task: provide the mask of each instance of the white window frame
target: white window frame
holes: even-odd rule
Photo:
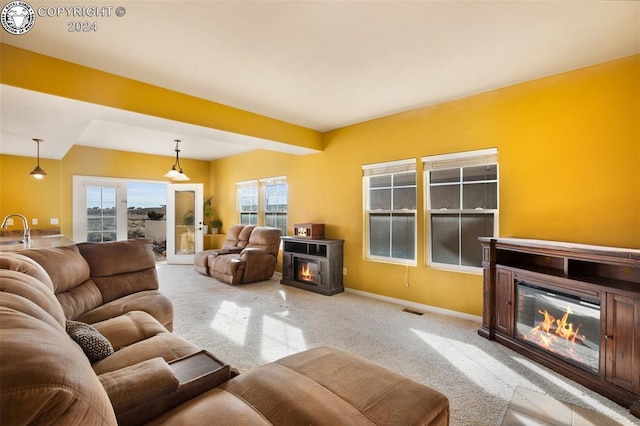
[[[466,265],[434,262],[432,258],[432,215],[443,214],[493,214],[493,236],[499,236],[499,175],[498,152],[497,148],[486,149],[422,157],[423,168],[425,211],[425,221],[426,237],[425,242],[426,264],[431,267],[456,271],[482,274],[482,266],[475,267]],[[431,209],[431,198],[430,193],[431,185],[429,171],[470,167],[495,164],[497,169],[496,190],[496,209],[490,209],[449,209],[445,211],[441,210],[436,211]],[[459,241],[460,252],[463,243]],[[465,183],[461,182],[461,191]],[[478,251],[481,245],[478,241]]]
[[[260,219],[259,209],[260,203],[260,198],[258,180],[254,179],[255,180],[251,180],[239,182],[236,183],[237,191],[237,203],[238,219],[238,223],[246,225],[257,225]],[[243,190],[251,189],[255,190],[256,194],[256,211],[250,210],[243,211],[242,206]],[[251,218],[255,216],[255,223],[243,223],[242,218],[243,214],[249,214]]]
[[[364,230],[364,255],[365,259],[373,261],[398,264],[412,266],[417,266],[417,177],[417,173],[416,158],[364,165],[362,167],[363,172]],[[389,256],[380,256],[371,253],[371,234],[370,219],[371,213],[384,213],[389,212],[393,216],[394,212],[400,214],[407,215],[413,215],[414,224],[413,235],[413,258],[403,258],[393,257],[393,231],[392,221],[390,224],[390,251]],[[370,178],[388,175],[400,174],[411,172],[416,173],[415,192],[415,209],[408,209],[394,210],[393,207],[389,210],[370,210]],[[391,190],[393,191],[396,187],[392,184]]]
[[[127,180],[117,178],[95,177],[75,175],[72,177],[73,195],[73,240],[77,242],[82,242],[87,241],[87,193],[86,189],[88,186],[116,188],[116,241],[127,240]]]

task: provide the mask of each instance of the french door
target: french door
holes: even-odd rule
[[[167,263],[180,264],[192,264],[195,253],[203,250],[203,184],[193,183],[195,184],[167,184],[167,242],[166,246],[167,258]]]

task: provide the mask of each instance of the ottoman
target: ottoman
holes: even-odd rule
[[[445,395],[376,364],[346,352],[327,346],[322,346],[286,357],[244,373],[164,414],[154,420],[151,424],[205,424],[228,425],[254,424],[275,425],[444,425],[449,425],[449,402]]]

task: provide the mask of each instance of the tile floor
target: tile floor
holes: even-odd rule
[[[518,386],[515,391],[501,426],[613,426],[622,425],[614,420],[599,413],[576,406],[572,404],[557,400],[543,393],[537,392]]]

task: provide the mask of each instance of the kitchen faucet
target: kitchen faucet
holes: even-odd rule
[[[0,228],[4,229],[7,228],[8,224],[7,223],[9,218],[14,216],[19,217],[20,217],[23,223],[24,231],[24,238],[22,242],[26,244],[30,244],[31,241],[30,230],[27,219],[24,215],[18,214],[8,214],[3,220],[1,226],[0,224]]]

